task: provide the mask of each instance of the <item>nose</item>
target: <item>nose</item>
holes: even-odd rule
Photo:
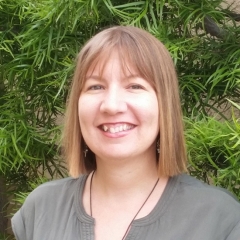
[[[114,115],[118,113],[122,113],[126,111],[127,109],[126,95],[125,97],[124,95],[124,91],[116,87],[113,87],[107,90],[106,90],[102,101],[100,107],[100,111],[103,113],[107,113],[110,115]]]

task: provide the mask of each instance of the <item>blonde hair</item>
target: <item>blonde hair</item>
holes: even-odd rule
[[[182,117],[178,87],[178,82],[174,64],[168,51],[160,41],[144,30],[130,26],[115,26],[102,31],[89,40],[82,49],[78,55],[77,62],[67,106],[63,139],[63,150],[69,166],[69,172],[73,177],[77,177],[82,173],[88,173],[96,168],[95,156],[93,152],[89,151],[86,158],[83,153],[85,146],[84,140],[81,131],[78,115],[78,100],[84,84],[88,70],[96,65],[98,61],[107,61],[107,58],[102,55],[108,56],[111,51],[117,51],[123,65],[125,60],[131,63],[131,67],[133,67],[137,70],[139,75],[150,82],[156,91],[159,107],[159,122],[160,130],[159,134],[160,148],[160,153],[158,156],[158,165],[159,175],[169,176],[173,176],[186,171],[186,153]]]

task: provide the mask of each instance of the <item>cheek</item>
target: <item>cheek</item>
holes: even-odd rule
[[[150,121],[155,122],[157,121],[158,123],[159,115],[159,110],[158,101],[156,96],[150,96],[137,100],[136,101],[138,110],[141,114],[141,117],[147,121],[148,122]]]
[[[82,130],[85,130],[83,129],[91,124],[93,124],[96,119],[97,114],[99,106],[99,104],[96,100],[98,99],[90,97],[89,96],[83,95],[82,97],[81,95],[78,101],[78,114],[80,126]]]
[[[83,116],[89,112],[89,110],[91,110],[93,106],[93,104],[91,100],[92,99],[88,97],[84,95],[82,97],[81,95],[78,101],[78,107],[79,117],[80,115]]]
[[[81,127],[84,123],[88,117],[89,111],[90,113],[89,109],[91,109],[90,107],[85,100],[85,98],[81,97],[80,96],[78,103],[78,114],[80,126]]]

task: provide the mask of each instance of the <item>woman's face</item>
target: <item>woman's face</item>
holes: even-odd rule
[[[152,86],[146,80],[142,78],[128,65],[128,70],[124,71],[120,68],[122,66],[117,53],[113,52],[109,57],[103,69],[100,60],[96,67],[88,72],[85,84],[79,98],[78,106],[80,126],[84,140],[88,146],[95,154],[97,159],[126,159],[136,157],[156,157],[156,138],[159,132],[159,117],[157,96]]]

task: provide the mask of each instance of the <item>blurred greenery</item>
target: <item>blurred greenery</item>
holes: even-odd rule
[[[213,118],[205,117],[198,121],[187,118],[185,119],[186,127],[186,131],[185,131],[188,149],[189,169],[190,174],[193,175],[207,183],[216,185],[227,189],[234,194],[240,199],[240,119],[236,119],[233,113],[233,121],[219,121]]]
[[[190,173],[203,180],[227,188],[240,198],[239,187],[239,149],[240,137],[239,112],[238,108],[240,99],[239,85],[240,81],[240,30],[239,23],[240,15],[236,11],[233,5],[223,4],[223,0],[149,0],[145,1],[109,0],[76,0],[72,1],[60,0],[0,0],[0,176],[7,184],[7,190],[9,194],[16,193],[16,202],[23,201],[25,194],[40,183],[45,175],[48,179],[67,176],[64,160],[61,157],[59,146],[61,135],[61,125],[76,55],[81,47],[89,38],[102,29],[114,25],[133,25],[145,29],[162,41],[170,51],[178,71],[183,111],[185,116]],[[231,105],[235,107],[236,114],[229,114]],[[4,204],[0,202],[0,208]],[[211,117],[216,116],[218,120]]]

